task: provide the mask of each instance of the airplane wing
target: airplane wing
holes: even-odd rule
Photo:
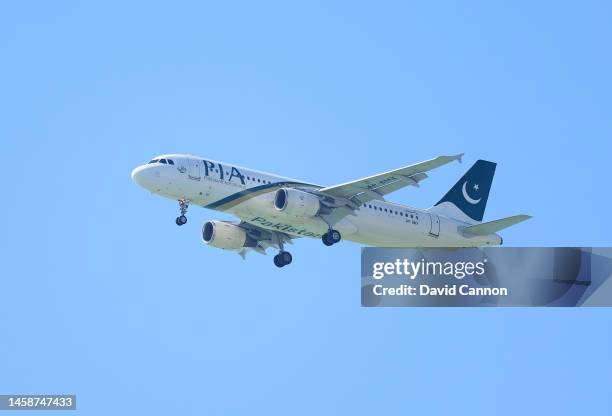
[[[359,205],[371,200],[380,199],[385,195],[407,186],[419,186],[419,182],[427,177],[426,172],[447,164],[455,160],[461,162],[463,153],[453,156],[440,156],[436,158],[383,173],[360,179],[346,183],[320,189],[319,192],[335,197],[345,198],[350,200],[356,198],[355,202]]]
[[[407,186],[419,187],[419,182],[427,178],[427,172],[456,160],[461,162],[463,153],[452,156],[440,156],[433,159],[361,179],[334,186],[321,188],[316,192],[333,198],[335,202],[335,209],[325,219],[333,224],[352,212],[362,204],[372,200],[384,200],[384,195],[395,191]]]

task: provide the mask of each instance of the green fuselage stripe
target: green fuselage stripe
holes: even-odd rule
[[[260,185],[237,192],[205,206],[205,208],[223,210],[229,209],[252,198],[270,191],[275,188],[279,188],[290,185],[315,186],[310,184],[297,182],[278,182],[275,183]]]

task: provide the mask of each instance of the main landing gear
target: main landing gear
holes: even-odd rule
[[[187,219],[186,215],[189,205],[189,201],[185,200],[179,200],[180,214],[181,215],[177,217],[175,221],[178,226],[181,226],[187,223]]]
[[[274,264],[278,267],[280,268],[290,264],[292,261],[292,256],[289,252],[281,250],[278,254],[274,256]]]
[[[281,268],[285,266],[290,264],[292,261],[292,256],[288,251],[284,251],[284,246],[282,241],[280,241],[279,244],[279,248],[280,250],[278,254],[274,256],[274,263],[277,267]]]
[[[274,256],[274,263],[277,267],[281,268],[288,265],[292,262],[292,255],[288,251],[284,251],[284,248],[282,242],[279,244],[280,252]],[[337,243],[341,241],[341,233],[338,231],[330,228],[329,231],[322,235],[322,240],[326,246],[330,246]]]
[[[324,234],[323,233],[322,240],[323,242],[326,246],[330,246],[337,243],[341,241],[341,235],[339,231],[330,228],[329,231]]]

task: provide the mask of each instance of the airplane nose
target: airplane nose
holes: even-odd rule
[[[146,166],[138,166],[132,171],[131,176],[132,180],[141,187],[146,188],[147,182],[146,175],[147,177],[146,170]]]

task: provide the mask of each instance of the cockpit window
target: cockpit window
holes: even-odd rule
[[[153,164],[158,163],[174,165],[174,161],[170,159],[167,159],[164,158],[160,159],[154,159],[147,163],[149,164]]]

